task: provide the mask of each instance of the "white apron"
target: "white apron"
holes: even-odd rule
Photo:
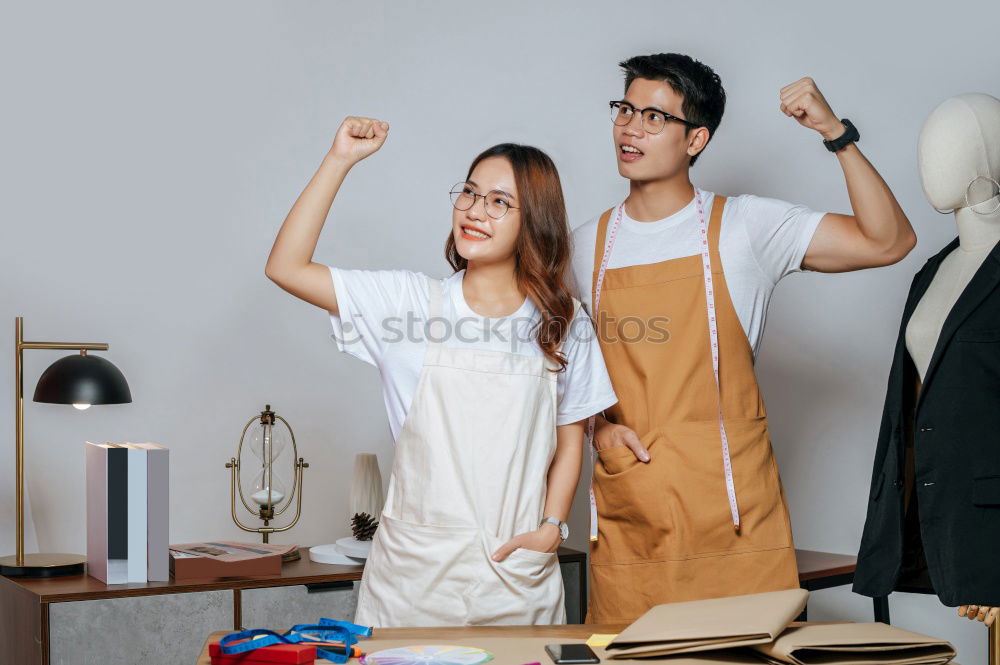
[[[556,554],[517,549],[501,562],[491,560],[492,553],[514,535],[536,530],[543,515],[548,470],[556,448],[557,375],[547,369],[555,365],[544,356],[526,356],[504,352],[442,346],[442,283],[432,279],[430,283],[430,320],[440,327],[431,329],[418,386],[395,447],[395,456],[385,505],[360,586],[355,623],[379,627],[503,624],[565,624],[562,578]]]

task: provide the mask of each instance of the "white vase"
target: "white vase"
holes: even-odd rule
[[[359,513],[366,513],[376,520],[380,518],[384,502],[383,485],[376,454],[361,453],[356,456],[354,466],[351,485],[349,505],[349,518]]]

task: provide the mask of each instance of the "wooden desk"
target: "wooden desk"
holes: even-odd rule
[[[385,640],[412,640],[416,643],[433,643],[440,641],[494,637],[548,638],[555,642],[562,638],[585,640],[595,633],[616,634],[624,630],[627,624],[568,624],[549,626],[486,626],[464,627],[376,629],[372,639]],[[216,631],[209,635],[195,665],[211,665],[208,649],[208,645],[226,635],[228,631]],[[318,660],[317,663],[326,663],[330,661]],[[349,663],[358,663],[353,658]]]
[[[834,587],[853,583],[857,560],[856,556],[805,550],[795,550],[801,588],[812,591]],[[874,621],[890,624],[888,602],[887,597],[878,597],[873,599]],[[807,620],[807,610],[799,618],[803,621]]]
[[[49,603],[222,590],[233,590],[233,626],[238,629],[242,623],[242,589],[248,589],[296,585],[327,586],[342,584],[347,586],[360,579],[363,568],[359,566],[344,566],[314,563],[308,559],[307,548],[303,548],[302,560],[284,564],[280,577],[257,579],[238,578],[177,583],[173,581],[108,586],[96,579],[83,575],[46,579],[0,577],[0,663],[49,665]],[[801,586],[809,591],[852,583],[856,561],[854,556],[798,550],[797,556]],[[582,617],[586,615],[587,554],[575,550],[559,548],[560,564],[577,563],[580,575]],[[875,599],[875,619],[888,623],[886,598]]]
[[[842,585],[851,583],[856,569],[857,558],[855,556],[796,549],[796,556],[800,583],[803,588],[810,590]]]
[[[302,559],[283,564],[280,576],[265,578],[233,578],[178,582],[152,582],[133,584],[107,585],[87,574],[52,578],[12,578],[0,576],[0,663],[15,665],[49,665],[49,607],[50,603],[224,590],[232,590],[234,601],[234,628],[240,629],[242,621],[242,589],[249,589],[301,585],[349,585],[361,579],[363,565],[348,566],[314,563],[308,557],[308,548],[302,548]],[[584,617],[586,612],[586,553],[561,547],[558,552],[560,564],[578,563],[580,572],[581,605]]]

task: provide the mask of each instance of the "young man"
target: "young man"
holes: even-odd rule
[[[768,436],[766,411],[752,370],[771,292],[780,278],[803,269],[839,272],[889,265],[902,259],[916,243],[913,229],[886,184],[856,146],[857,132],[848,120],[839,120],[809,77],[781,89],[781,112],[820,134],[843,168],[854,215],[824,214],[781,201],[753,196],[722,197],[693,188],[688,171],[714,135],[723,114],[726,96],[719,78],[709,67],[682,54],[637,56],[620,64],[625,72],[625,98],[610,103],[618,172],[631,182],[626,201],[574,231],[573,273],[580,301],[589,304],[619,403],[596,418],[594,490],[598,528],[593,532],[590,620],[600,623],[630,622],[655,604],[798,587],[798,581],[788,513]]]

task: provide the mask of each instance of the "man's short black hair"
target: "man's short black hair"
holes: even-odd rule
[[[686,55],[674,53],[635,56],[619,63],[625,74],[625,92],[636,78],[665,82],[683,98],[682,111],[686,119],[708,129],[713,139],[724,112],[726,96],[719,76],[708,66]],[[694,155],[689,162],[693,165],[699,155]],[[685,135],[692,128],[685,126]]]

